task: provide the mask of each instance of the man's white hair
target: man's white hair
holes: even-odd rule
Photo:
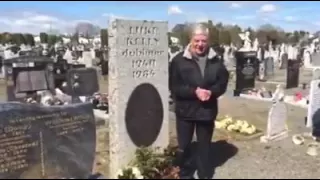
[[[196,24],[192,26],[191,33],[192,36],[202,34],[207,36],[209,35],[209,31],[208,27],[207,27],[203,24]]]

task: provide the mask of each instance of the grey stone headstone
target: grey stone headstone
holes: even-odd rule
[[[110,139],[109,143],[110,151],[110,178],[116,178],[116,172],[121,168],[125,167],[131,161],[134,156],[135,151],[140,145],[164,148],[168,145],[169,141],[168,118],[169,101],[168,80],[168,43],[167,32],[168,26],[167,22],[163,22],[131,20],[117,20],[110,21],[109,30],[108,28],[110,50],[109,55],[109,95]]]
[[[311,54],[311,62],[312,66],[320,66],[320,53],[315,53]]]
[[[312,75],[312,79],[315,80],[320,80],[320,68],[315,68],[317,69],[313,69]]]
[[[0,179],[58,179],[67,178],[85,179],[91,174],[95,157],[96,139],[95,119],[93,113],[92,104],[88,103],[75,104],[63,106],[58,106],[46,107],[35,104],[11,103],[0,103]]]
[[[288,55],[289,54],[286,53],[282,54],[282,56],[280,58],[279,68],[282,69],[286,69],[288,65]]]
[[[274,59],[270,57],[268,58],[266,58],[265,61],[265,67],[266,75],[269,77],[274,75]]]

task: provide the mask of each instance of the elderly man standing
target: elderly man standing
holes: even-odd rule
[[[185,51],[180,53],[173,58],[169,70],[170,75],[169,77],[170,89],[176,106],[175,110],[176,116],[176,123],[178,142],[179,146],[178,161],[180,169],[180,179],[193,179],[193,172],[188,172],[188,167],[185,165],[189,155],[187,149],[191,144],[194,131],[196,131],[197,141],[197,174],[200,179],[212,179],[209,154],[214,127],[214,121],[218,112],[218,98],[226,91],[229,77],[229,73],[223,63],[221,56],[216,53],[213,49],[209,47],[209,30],[203,25],[196,25],[192,31],[190,44],[186,47]]]

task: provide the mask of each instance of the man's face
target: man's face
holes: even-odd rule
[[[191,40],[191,49],[192,53],[194,53],[198,55],[201,55],[205,53],[208,48],[209,44],[208,40],[208,36],[204,34],[196,34],[195,36],[194,34]]]

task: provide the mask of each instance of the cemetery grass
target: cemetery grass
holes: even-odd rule
[[[320,165],[320,158],[312,158],[306,154],[306,145],[296,146],[291,142],[291,135],[307,131],[304,127],[304,118],[306,111],[298,107],[288,106],[288,112],[289,116],[287,121],[290,132],[290,136],[286,139],[268,144],[260,144],[259,138],[255,138],[247,140],[240,140],[218,130],[215,130],[213,138],[212,159],[212,169],[215,169],[214,178],[239,178],[243,179],[250,178],[284,178],[288,179],[292,178],[320,178],[320,172],[317,170]],[[234,118],[239,119],[246,120],[256,126],[260,129],[265,131],[270,103],[240,98],[236,98],[229,96],[224,96],[219,102],[219,116],[229,115]],[[96,162],[93,168],[93,172],[99,172],[108,177],[108,135],[108,131],[107,124],[97,126]],[[176,145],[176,140],[174,114],[170,111],[170,130],[171,144]],[[107,92],[108,88],[108,81],[100,78],[100,92]],[[0,80],[0,96],[1,100],[5,100],[5,88],[4,83]],[[232,81],[227,89],[232,92],[234,86]]]

